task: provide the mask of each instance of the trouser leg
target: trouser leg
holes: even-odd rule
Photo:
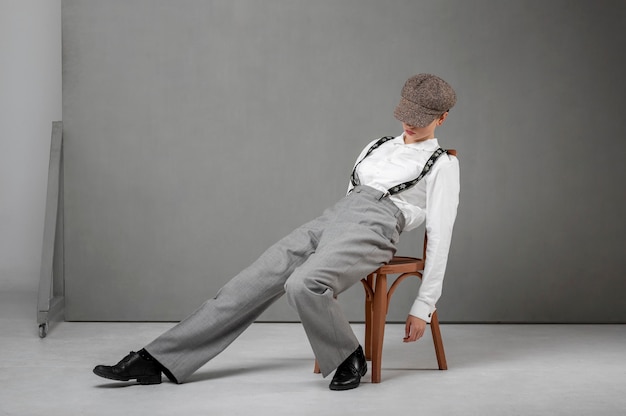
[[[395,252],[395,245],[387,238],[364,226],[339,227],[325,232],[316,252],[301,266],[295,270],[288,280],[285,287],[288,301],[297,311],[324,377],[328,375],[352,353],[356,350],[359,344],[335,296],[347,289],[391,259]]]
[[[227,283],[214,298],[207,301],[191,315],[147,345],[145,349],[158,361],[169,370],[180,384],[199,368],[222,351],[240,335],[263,311],[284,293],[284,284],[295,268],[304,262],[315,249],[317,241],[312,226],[316,223],[312,222],[296,230],[271,247],[257,260]]]

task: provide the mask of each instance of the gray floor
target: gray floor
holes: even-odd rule
[[[153,386],[110,382],[91,374],[94,364],[116,362],[130,350],[136,350],[173,324],[166,323],[61,323],[53,327],[46,339],[38,338],[35,320],[36,294],[0,293],[0,415],[198,415],[202,414],[225,415],[361,415],[407,412],[424,415],[626,415],[626,325],[444,325],[442,329],[449,365],[449,371],[438,371],[430,337],[411,345],[401,343],[403,325],[387,324],[381,384],[371,384],[368,373],[359,389],[343,392],[333,392],[327,389],[328,381],[312,373],[313,357],[300,324],[255,324],[223,354],[197,372],[187,384],[177,385],[167,382]],[[355,332],[362,337],[363,325],[355,324]]]

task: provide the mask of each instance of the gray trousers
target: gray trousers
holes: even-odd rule
[[[228,282],[217,294],[184,320],[147,345],[145,349],[168,370],[180,384],[199,368],[222,351],[242,333],[265,309],[285,293],[289,303],[298,313],[324,378],[358,348],[359,343],[335,297],[391,259],[395,252],[400,233],[404,225],[404,218],[400,210],[381,192],[366,186],[359,186],[316,219],[298,228],[264,252],[255,262]]]

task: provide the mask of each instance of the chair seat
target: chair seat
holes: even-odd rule
[[[382,266],[377,270],[377,273],[386,274],[414,273],[424,270],[424,260],[418,258],[410,257],[405,257],[395,256],[389,263]]]

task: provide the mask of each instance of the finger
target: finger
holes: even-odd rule
[[[405,326],[405,335],[403,339],[403,342],[409,342],[410,340],[410,324],[407,322]]]
[[[416,333],[415,328],[413,325],[407,324],[407,329],[405,339],[404,337],[404,342],[414,342],[416,339]]]
[[[411,328],[412,332],[409,337],[407,337],[405,342],[414,342],[418,340],[422,337],[424,333],[424,329],[419,326],[414,326]]]

